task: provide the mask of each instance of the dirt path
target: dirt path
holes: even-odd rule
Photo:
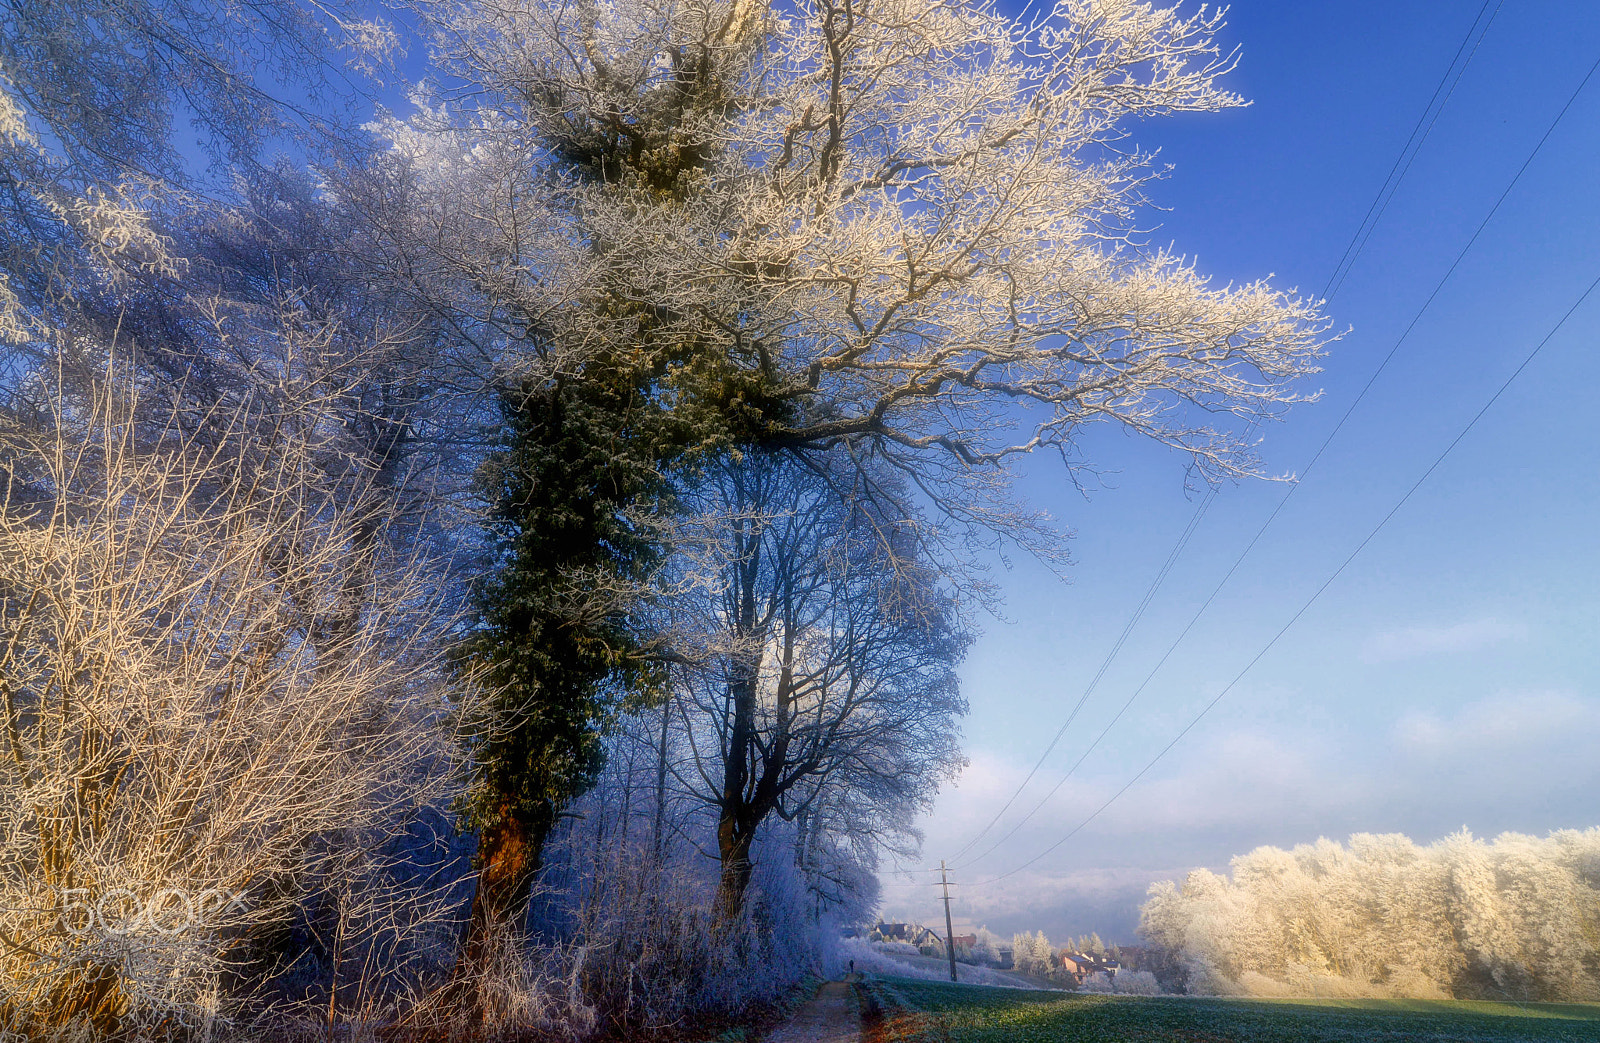
[[[815,998],[805,1003],[788,1022],[766,1037],[764,1043],[860,1043],[861,1024],[858,1000],[852,986],[843,981],[823,983]]]

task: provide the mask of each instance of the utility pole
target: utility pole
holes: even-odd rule
[[[944,860],[941,860],[941,878],[946,926],[946,947],[950,971],[950,980],[955,983],[957,979],[956,963],[953,942],[953,932],[950,908],[950,897],[948,891],[949,884]]]

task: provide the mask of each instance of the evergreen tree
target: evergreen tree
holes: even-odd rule
[[[665,510],[668,497],[662,462],[673,455],[670,416],[653,401],[651,374],[612,360],[593,360],[576,379],[548,379],[508,387],[502,392],[503,444],[487,460],[480,477],[491,507],[498,569],[478,590],[479,627],[464,650],[490,691],[489,704],[474,733],[474,775],[468,819],[479,832],[479,889],[469,939],[469,963],[480,954],[484,924],[522,912],[549,832],[563,806],[591,785],[602,763],[601,735],[608,721],[625,705],[647,702],[659,688],[662,664],[649,653],[640,613],[644,584],[662,551],[649,519]]]

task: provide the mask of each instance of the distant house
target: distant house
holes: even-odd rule
[[[1091,975],[1097,973],[1104,973],[1110,978],[1114,978],[1121,965],[1118,961],[1105,956],[1099,956],[1063,950],[1057,953],[1055,959],[1060,969],[1080,985]]]
[[[870,940],[887,942],[898,941],[909,942],[909,932],[913,925],[906,923],[886,923],[880,922],[874,929],[870,936]]]
[[[952,940],[952,944],[959,948],[963,947],[970,948],[977,944],[977,934],[963,934],[953,936]]]

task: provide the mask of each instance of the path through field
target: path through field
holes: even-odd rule
[[[859,1043],[861,1028],[859,1005],[854,989],[846,982],[825,982],[819,990],[817,996],[803,1005],[790,1020],[767,1037],[765,1043]]]

